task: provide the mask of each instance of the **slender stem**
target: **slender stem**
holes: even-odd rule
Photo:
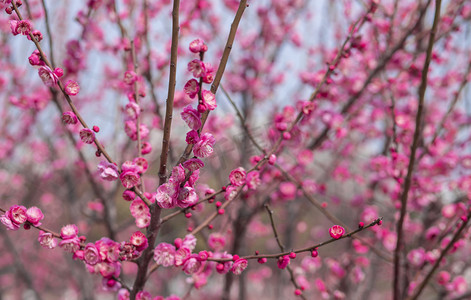
[[[273,213],[268,204],[264,205],[268,213],[273,233],[279,247],[282,252],[285,252],[285,248],[280,239],[274,222]],[[295,279],[293,269],[289,266],[287,266],[287,269],[290,275],[290,279],[293,285],[296,289],[300,288],[298,284]],[[301,298],[306,300],[305,296],[303,294],[299,294]]]
[[[162,142],[162,147],[160,159],[159,178],[159,184],[165,183],[167,179],[167,164],[170,141],[171,128],[173,115],[173,106],[176,81],[176,74],[178,47],[179,23],[179,10],[180,0],[174,0],[172,15],[172,35],[171,54],[170,63],[169,82],[164,125],[164,130]]]
[[[435,14],[431,32],[430,33],[425,61],[422,72],[421,81],[418,92],[418,108],[415,125],[415,130],[411,150],[407,174],[405,179],[403,191],[401,195],[401,205],[400,216],[397,225],[397,240],[394,255],[394,266],[393,289],[393,300],[400,300],[402,293],[400,286],[400,263],[401,265],[400,255],[403,250],[403,225],[407,210],[407,206],[408,194],[411,186],[413,173],[417,150],[421,132],[421,127],[425,93],[427,85],[427,76],[432,55],[432,51],[440,15],[441,0],[436,0]]]
[[[418,298],[425,287],[430,280],[435,271],[437,270],[444,257],[458,240],[464,230],[467,226],[471,217],[471,211],[469,211],[465,221],[464,222],[460,221],[458,222],[462,222],[459,228],[451,240],[443,250],[440,254],[439,258],[436,261],[425,277],[415,290],[412,295],[407,300],[414,300]]]
[[[228,59],[230,54],[240,21],[247,5],[247,0],[241,0],[237,11],[233,21],[231,27],[221,60],[218,67],[214,80],[211,86],[211,92],[216,95],[218,88],[226,67]],[[182,163],[187,160],[193,148],[193,144],[189,144],[184,151],[179,160],[177,164]],[[202,131],[209,114],[209,110],[202,114],[201,122],[202,121],[201,127],[198,131],[200,134]]]
[[[327,245],[340,240],[343,239],[352,237],[356,234],[373,226],[381,224],[383,218],[378,218],[369,224],[350,232],[345,234],[341,238],[337,239],[332,238],[323,242],[311,245],[307,247],[296,249],[289,251],[283,251],[279,253],[266,254],[262,254],[242,256],[240,258],[249,260],[253,259],[264,258],[273,259],[277,259],[281,256],[288,255],[292,252],[297,253],[309,252],[313,250]],[[226,258],[208,258],[209,261],[213,261],[220,262],[229,261],[232,259]]]

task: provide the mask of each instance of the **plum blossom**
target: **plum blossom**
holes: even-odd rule
[[[208,110],[212,111],[213,110],[218,107],[217,106],[215,96],[211,91],[203,90],[202,95],[202,99],[200,105],[198,106],[198,110],[200,113],[205,111]],[[201,105],[201,109],[200,107]]]
[[[113,181],[118,179],[119,175],[118,167],[114,164],[106,161],[101,161],[98,165],[98,169],[100,173],[100,177],[105,180],[109,181]]]
[[[124,162],[122,166],[122,172],[120,175],[120,179],[122,183],[122,184],[126,189],[130,189],[139,184],[139,179],[140,179],[137,166],[132,162]]]
[[[0,222],[7,227],[8,230],[12,230],[15,231],[19,229],[20,227],[20,225],[13,222],[11,220],[6,214],[4,214],[0,216]]]
[[[207,46],[203,40],[198,38],[192,41],[189,46],[190,51],[194,53],[204,52],[207,51],[208,47]]]
[[[73,224],[69,224],[62,227],[61,230],[60,234],[62,239],[67,239],[77,237],[78,233],[78,229],[77,225]]]
[[[175,266],[179,266],[183,265],[186,259],[191,255],[191,251],[188,247],[182,246],[175,252],[175,259],[174,264]]]
[[[85,129],[80,130],[80,137],[82,141],[83,142],[87,144],[92,144],[95,140],[95,134],[92,130],[88,128],[83,128]]]
[[[85,246],[84,253],[84,260],[87,264],[91,265],[95,265],[101,261],[98,249],[97,248],[94,243],[89,243]]]
[[[189,207],[197,203],[199,198],[194,189],[194,188],[186,186],[186,187],[181,188],[179,192],[176,204],[180,207],[183,208]]]
[[[196,158],[192,158],[190,159],[189,159],[183,163],[183,167],[187,169],[192,172],[201,168],[204,167],[204,164],[200,159]]]
[[[188,71],[192,73],[195,78],[198,78],[203,76],[205,72],[205,67],[204,63],[201,60],[195,59],[188,63]]]
[[[184,87],[184,91],[190,98],[194,99],[195,97],[198,93],[200,88],[199,89],[199,84],[195,79],[191,79],[186,83]]]
[[[185,140],[187,144],[196,144],[200,139],[198,132],[195,130],[191,130],[186,134],[186,138]]]
[[[234,262],[232,267],[232,271],[235,275],[239,275],[247,268],[248,264],[247,260],[245,259],[239,259]]]
[[[15,35],[15,36],[19,34],[25,35],[27,36],[32,31],[33,25],[30,20],[18,20],[20,21],[15,20],[11,20],[10,23],[10,27],[13,35]]]
[[[140,107],[137,103],[133,102],[130,102],[125,106],[124,111],[127,117],[132,120],[136,120],[139,116],[141,111]]]
[[[253,171],[247,174],[247,176],[246,181],[248,188],[253,190],[257,189],[261,182],[258,171]]]
[[[22,224],[26,222],[28,217],[27,215],[27,211],[26,207],[17,205],[13,205],[5,214],[10,220],[10,221],[16,225],[18,225]]]
[[[290,259],[288,255],[285,255],[281,257],[280,256],[277,262],[277,264],[278,268],[283,269],[284,269],[289,265],[290,261]]]
[[[62,118],[63,122],[67,124],[77,124],[78,120],[75,114],[71,111],[67,111],[63,113]]]
[[[38,235],[38,240],[41,246],[48,249],[52,249],[56,247],[57,245],[57,241],[51,233],[40,230],[39,237]]]
[[[182,113],[181,111],[181,116],[182,118],[187,124],[190,128],[190,129],[197,130],[201,127],[202,123],[201,122],[201,117],[200,113],[189,105],[185,107],[184,107]]]
[[[195,145],[193,149],[195,156],[204,158],[209,156],[213,154],[214,150],[213,148],[215,141],[215,139],[212,134],[208,133],[204,133],[206,134],[201,135],[200,140]]]
[[[68,80],[65,85],[64,89],[66,93],[66,94],[71,95],[73,96],[78,94],[80,89],[80,87],[78,83],[76,81],[72,80]]]
[[[154,259],[158,265],[161,265],[165,267],[173,266],[175,261],[175,255],[176,251],[175,246],[172,245],[167,243],[160,243],[154,250]]]
[[[38,73],[44,84],[49,87],[52,87],[56,85],[58,81],[58,77],[55,72],[54,72],[47,66],[43,66],[39,67]]]
[[[235,186],[240,186],[244,184],[245,184],[246,175],[246,171],[241,167],[239,167],[233,170],[232,170],[229,176],[229,179],[232,185]]]
[[[26,212],[27,217],[27,221],[31,223],[31,225],[36,226],[36,227],[41,225],[41,222],[40,222],[44,217],[44,216],[41,210],[37,207],[33,206],[33,207],[28,208]]]
[[[190,275],[196,273],[200,270],[202,266],[202,262],[199,260],[199,256],[197,254],[193,254],[185,260],[183,264],[182,269],[187,275]]]
[[[64,249],[64,251],[71,253],[74,253],[80,249],[80,241],[78,237],[75,237],[71,238],[63,239],[59,244],[60,247]]]
[[[148,244],[148,242],[147,238],[142,232],[138,231],[137,231],[132,234],[130,239],[130,243],[135,246],[137,250],[141,252],[142,251],[147,248]]]
[[[334,225],[329,229],[329,233],[332,238],[337,239],[341,238],[345,233],[345,229],[341,226],[337,225]]]

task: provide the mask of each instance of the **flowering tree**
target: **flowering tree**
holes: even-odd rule
[[[467,82],[471,79],[471,2],[464,0],[422,0],[310,1],[302,0],[242,1],[98,0],[78,1],[0,0],[0,96],[1,102],[0,239],[0,297],[47,299],[205,299],[365,299],[376,297],[399,299],[467,299],[471,294],[469,273],[471,161]]]

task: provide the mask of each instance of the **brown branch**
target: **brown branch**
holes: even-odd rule
[[[273,211],[270,209],[268,204],[265,204],[264,206],[268,213],[273,233],[279,247],[282,252],[285,252],[285,248],[280,239],[275,225],[273,215]],[[296,289],[300,289],[300,287],[296,281],[293,270],[290,266],[287,266],[287,269],[290,275],[290,280],[295,288]],[[306,300],[305,296],[302,294],[300,294],[300,297],[305,300]]]
[[[437,270],[444,257],[458,240],[464,230],[467,226],[471,217],[471,209],[466,217],[466,221],[463,222],[451,240],[443,250],[431,269],[429,271],[425,277],[422,281],[417,287],[413,293],[407,300],[414,300],[418,298],[425,287],[430,280],[435,271]]]
[[[179,10],[180,0],[174,0],[172,15],[172,35],[171,54],[170,63],[169,82],[164,125],[164,131],[162,141],[162,148],[160,157],[159,180],[159,185],[164,184],[167,180],[167,164],[170,141],[170,137],[173,114],[173,106],[176,81],[176,74],[178,47],[179,23]]]
[[[211,91],[215,96],[218,89],[221,80],[225,70],[227,63],[233,44],[239,23],[247,5],[247,0],[241,0],[237,11],[233,21],[231,27],[221,60],[218,67],[214,80],[211,86]],[[178,162],[177,165],[187,160],[193,148],[193,144],[189,144],[185,149]],[[209,110],[202,114],[201,122],[202,121],[201,127],[198,131],[200,134],[202,131],[209,114]]]
[[[418,109],[416,117],[415,128],[410,157],[407,174],[405,179],[403,191],[401,195],[401,205],[400,216],[397,225],[397,240],[394,255],[394,266],[393,289],[393,299],[398,300],[401,298],[400,279],[400,254],[403,249],[403,225],[407,210],[407,205],[408,195],[412,181],[412,177],[416,156],[421,130],[422,116],[424,103],[425,93],[427,85],[427,76],[432,55],[432,51],[440,15],[441,0],[436,0],[436,5],[434,19],[428,43],[426,58],[422,72],[421,81],[418,92]]]

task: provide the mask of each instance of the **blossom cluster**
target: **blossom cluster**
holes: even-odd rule
[[[6,212],[0,216],[0,221],[5,225],[8,230],[13,230],[15,231],[19,229],[22,224],[25,229],[29,229],[31,225],[32,226],[37,227],[41,225],[41,221],[44,217],[42,211],[37,207],[33,206],[27,209],[26,207],[19,205],[12,205]]]

